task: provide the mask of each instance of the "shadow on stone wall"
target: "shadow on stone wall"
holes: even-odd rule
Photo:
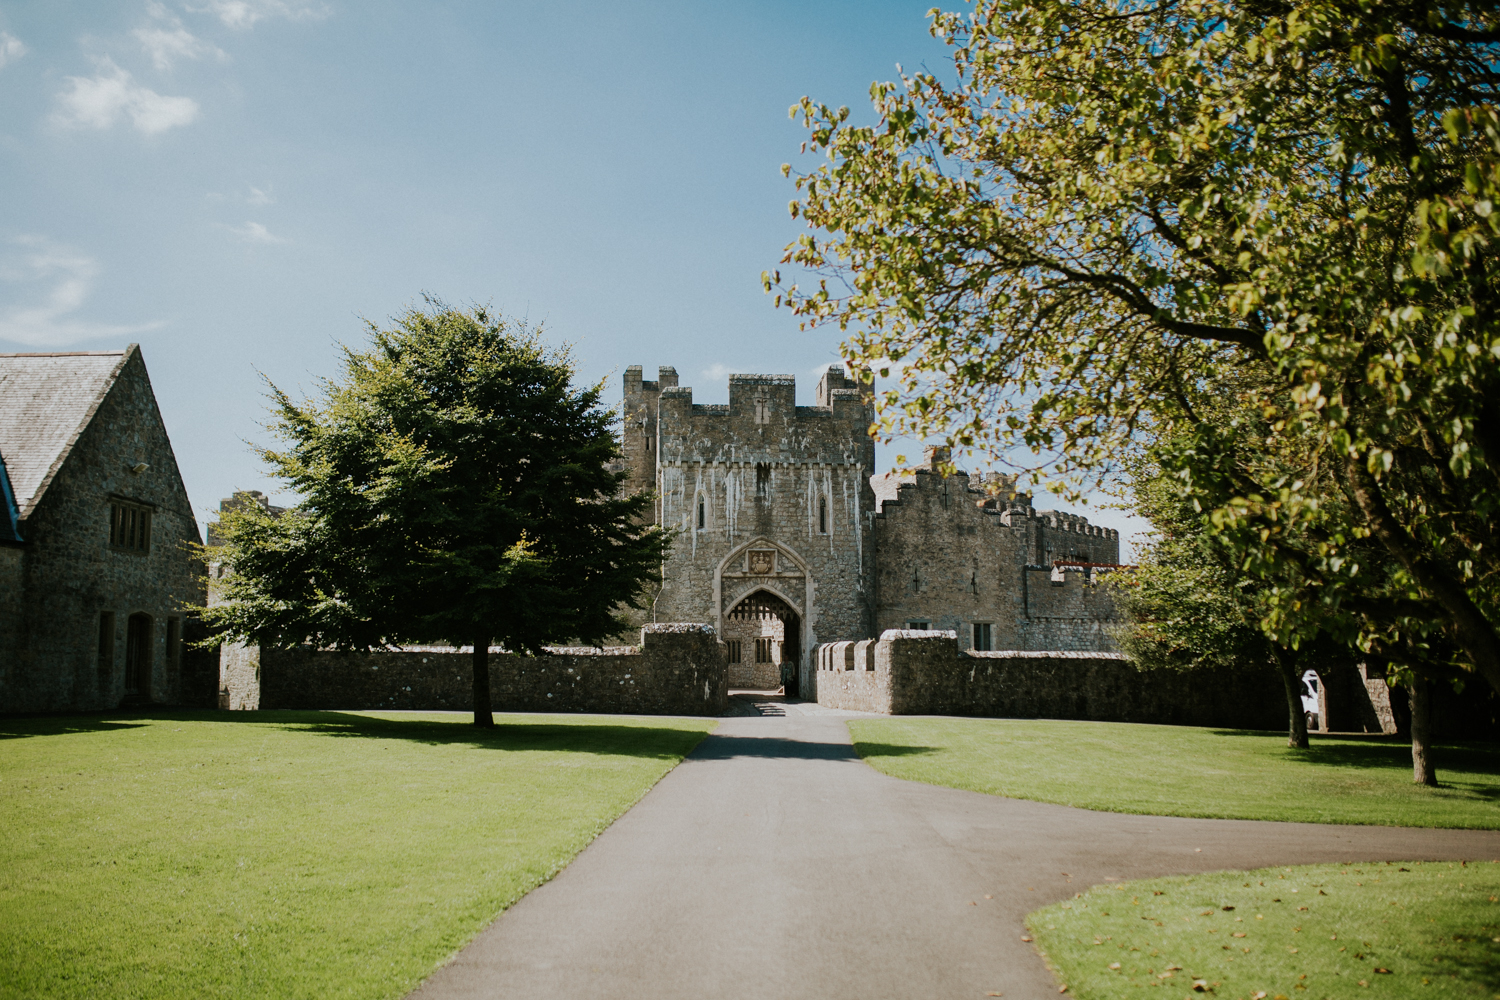
[[[535,658],[493,649],[490,658],[492,709],[496,711],[718,716],[728,709],[726,650],[710,625],[658,623],[643,627],[641,646],[595,650],[568,648]],[[228,707],[236,709],[327,709],[472,710],[471,652],[443,646],[362,653],[302,648],[291,650],[224,646],[222,684],[230,694]]]

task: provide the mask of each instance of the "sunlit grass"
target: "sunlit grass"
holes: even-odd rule
[[[1315,737],[1309,751],[1291,750],[1282,734],[1167,726],[1052,720],[893,718],[850,720],[856,751],[873,767],[897,777],[1000,795],[1106,811],[1163,815],[1429,827],[1500,828],[1500,748],[1487,744],[1437,747],[1435,755],[1443,788],[1413,785],[1409,744],[1379,739]]]
[[[554,874],[696,745],[713,721],[555,716],[503,717],[494,732],[481,733],[453,714],[263,712],[57,718],[0,722],[0,997],[238,997],[399,998],[521,895]]]
[[[1490,860],[1464,865],[1452,863],[1320,865],[1160,879],[1096,887],[1076,899],[1035,911],[1027,920],[1037,945],[1071,995],[1081,1000],[1153,997],[1209,996],[1227,1000],[1343,1000],[1354,997],[1376,1000],[1488,1000],[1500,993],[1500,863]]]

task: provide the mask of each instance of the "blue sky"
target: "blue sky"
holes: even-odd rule
[[[380,322],[428,292],[457,304],[479,301],[544,324],[551,338],[574,344],[586,378],[609,377],[613,399],[625,365],[675,365],[699,401],[724,402],[729,371],[795,372],[801,401],[809,403],[817,369],[839,359],[836,330],[805,332],[762,291],[759,278],[800,230],[786,209],[795,192],[778,168],[796,157],[804,132],[786,113],[800,96],[863,108],[871,81],[893,79],[897,64],[942,68],[945,48],[926,34],[927,0],[705,3],[410,3],[322,0],[204,0],[122,3],[23,0],[0,7],[0,351],[108,349],[139,341],[200,520],[236,487],[274,491],[245,442],[266,441],[261,373],[295,394],[336,371],[336,344],[362,340],[361,316]],[[1091,520],[1135,531],[1120,512],[1089,510]]]

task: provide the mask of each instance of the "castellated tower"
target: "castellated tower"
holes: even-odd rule
[[[728,405],[697,405],[673,368],[660,367],[656,381],[644,381],[639,365],[624,374],[622,449],[630,490],[653,489],[657,496],[655,519],[675,534],[647,620],[711,623],[728,645],[731,687],[810,689],[816,664],[811,654],[819,643],[875,637],[888,628],[935,628],[956,631],[962,648],[1075,650],[1112,649],[1106,626],[1114,614],[1106,589],[1093,586],[1100,566],[1118,561],[1118,534],[1061,511],[1036,511],[1005,477],[942,476],[936,470],[944,455],[933,455],[918,469],[875,476],[873,392],[833,365],[821,376],[812,406],[797,406],[792,375],[730,375]]]
[[[731,375],[728,405],[694,404],[691,388],[679,386],[675,370],[662,367],[656,382],[642,381],[640,367],[625,373],[622,441],[633,487],[655,486],[658,521],[676,532],[652,612],[658,621],[699,621],[713,624],[730,644],[731,685],[794,685],[815,644],[848,635],[864,635],[871,627],[867,594],[872,567],[867,541],[873,497],[869,484],[875,449],[867,430],[873,418],[873,398],[835,366],[821,378],[813,406],[797,407],[793,375]]]

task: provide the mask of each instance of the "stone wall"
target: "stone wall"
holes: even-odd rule
[[[731,688],[762,690],[774,690],[781,686],[781,662],[784,652],[785,624],[777,618],[752,620],[729,619],[724,622],[722,636],[725,642],[736,641],[740,642],[740,659],[738,663],[730,662],[728,666],[728,683]],[[761,663],[756,661],[756,638],[770,639],[772,662]]]
[[[1280,730],[1286,727],[1286,706],[1281,686],[1269,671],[1140,672],[1120,654],[1055,651],[978,652],[961,650],[952,632],[889,630],[880,639],[820,646],[817,656],[817,701],[827,707],[880,713],[1073,719]]]
[[[1118,562],[1119,534],[1071,513],[1035,509],[1010,476],[939,475],[936,452],[924,468],[874,476],[872,393],[836,365],[825,370],[811,406],[796,406],[796,380],[790,375],[731,375],[728,405],[695,405],[691,388],[680,386],[676,369],[662,367],[656,380],[645,380],[639,365],[624,372],[620,468],[629,471],[628,489],[655,489],[657,521],[675,534],[659,587],[649,594],[651,610],[640,618],[707,621],[725,630],[727,616],[744,599],[761,590],[791,606],[784,654],[799,665],[800,688],[811,691],[815,676],[812,651],[821,642],[861,639],[916,622],[957,631],[965,648],[988,626],[988,649],[1112,650],[1113,605],[1107,592],[1080,574],[1064,574],[1034,586],[1027,567]]]
[[[972,487],[974,479],[964,472],[945,477],[927,468],[876,478],[876,495],[882,499],[879,513],[872,519],[875,558],[874,615],[876,634],[922,622],[932,629],[955,631],[962,649],[972,646],[975,623],[990,625],[990,650],[1116,651],[1109,629],[1118,618],[1108,589],[1098,585],[1103,571],[1034,564],[1039,554],[1113,564],[1118,558],[1118,532],[1088,524],[1087,519],[1052,511],[1034,512],[1024,496],[1007,500]]]
[[[121,354],[118,369],[37,503],[22,523],[23,545],[0,556],[0,572],[15,576],[18,552],[21,586],[8,585],[12,606],[5,614],[9,624],[0,627],[0,711],[98,710],[118,706],[124,697],[126,637],[131,614],[150,616],[150,653],[142,701],[180,703],[185,650],[180,640],[169,645],[169,635],[180,638],[194,609],[204,605],[206,588],[200,565],[188,546],[201,538],[139,349],[133,346]],[[110,544],[111,503],[120,500],[151,512],[149,552],[125,551]],[[113,631],[101,652],[102,618],[104,613],[113,614]]]
[[[728,710],[728,689],[724,647],[711,626],[692,624],[654,624],[643,627],[640,646],[603,649],[566,648],[535,658],[492,649],[490,659],[492,708],[497,711],[688,715],[718,716]],[[229,709],[373,709],[472,710],[472,652],[448,647],[414,647],[396,651],[357,653],[304,649],[286,651],[226,645],[221,655],[221,682]]]
[[[691,388],[674,385],[675,373],[665,368],[656,383],[641,382],[638,369],[626,370],[624,410],[627,416],[623,446],[636,483],[644,483],[648,466],[659,497],[659,522],[678,532],[663,568],[664,579],[653,610],[657,619],[704,621],[720,627],[739,601],[761,590],[786,602],[799,616],[783,650],[800,664],[804,680],[811,680],[811,650],[820,640],[870,634],[868,590],[872,563],[865,523],[874,506],[868,480],[874,466],[874,445],[867,432],[874,415],[869,397],[837,367],[826,372],[817,390],[815,406],[796,406],[794,377],[774,375],[731,375],[728,405],[695,405]],[[656,404],[654,443],[649,440],[652,403]]]
[[[220,648],[219,707],[228,710],[258,710],[261,706],[261,646],[238,643],[223,643]]]

